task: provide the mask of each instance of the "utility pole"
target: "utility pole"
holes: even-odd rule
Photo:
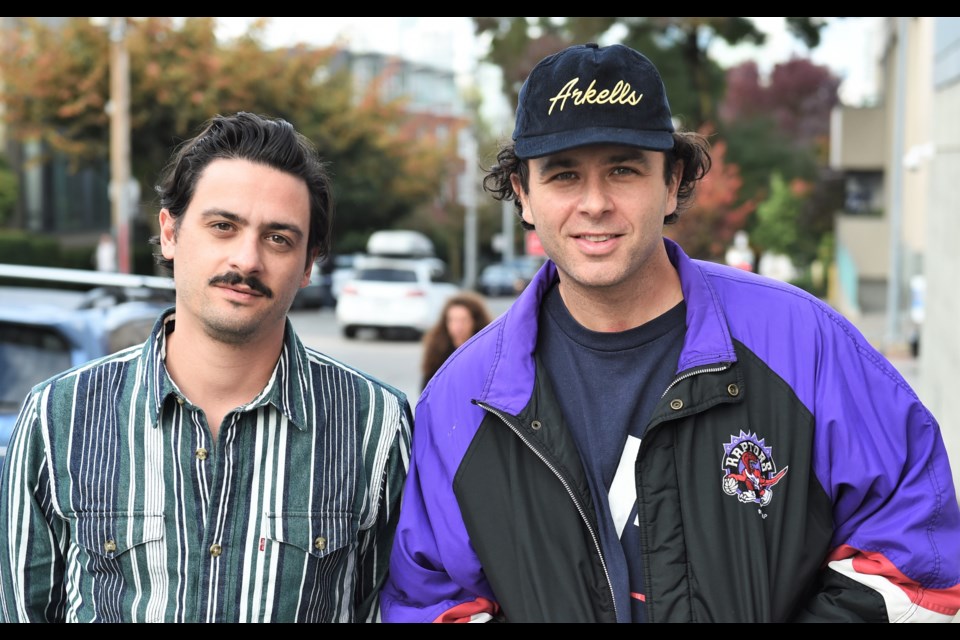
[[[460,177],[459,194],[460,201],[465,210],[464,229],[464,270],[463,287],[467,289],[475,289],[478,268],[477,197],[477,175],[476,162],[478,145],[472,131],[469,127],[465,127],[459,131],[458,140],[458,151],[460,156],[464,161],[464,170]]]
[[[110,101],[108,106],[110,119],[110,167],[111,177],[109,190],[113,230],[117,247],[117,265],[120,273],[132,273],[130,226],[132,197],[130,159],[130,123],[129,119],[130,99],[129,56],[126,45],[126,17],[111,17],[109,29],[110,45]]]
[[[900,344],[902,340],[901,329],[901,290],[903,262],[902,257],[902,189],[904,166],[904,139],[905,117],[906,72],[908,40],[908,17],[897,17],[897,45],[895,105],[893,120],[894,128],[890,166],[891,176],[891,188],[889,212],[889,255],[890,259],[887,292],[885,341],[887,349]]]
[[[515,240],[514,229],[516,225],[515,205],[513,201],[503,200],[501,208],[503,242],[502,261],[506,263],[512,263],[515,258]]]

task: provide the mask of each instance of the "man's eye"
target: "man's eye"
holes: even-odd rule
[[[211,225],[216,229],[222,231],[228,231],[232,229],[232,225],[227,222],[218,222]]]
[[[576,175],[574,172],[561,172],[554,175],[553,178],[555,180],[563,181],[575,179]]]
[[[275,244],[284,245],[289,245],[290,243],[288,239],[281,235],[275,234],[270,236],[269,235],[269,240]]]

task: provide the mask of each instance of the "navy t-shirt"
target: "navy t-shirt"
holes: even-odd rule
[[[578,446],[597,509],[602,547],[615,594],[619,622],[645,622],[645,602],[636,499],[635,462],[641,438],[657,403],[673,379],[686,330],[684,302],[641,326],[621,332],[596,332],[585,328],[572,317],[562,301],[558,288],[554,286],[545,297],[539,323],[538,354],[545,367],[563,415]]]

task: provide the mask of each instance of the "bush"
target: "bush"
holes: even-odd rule
[[[0,255],[5,263],[13,264],[39,266],[64,266],[62,250],[59,243],[56,239],[46,236],[30,234],[22,231],[0,231]]]
[[[5,156],[0,155],[0,227],[7,225],[12,218],[18,195],[18,182],[16,173],[12,170]]]

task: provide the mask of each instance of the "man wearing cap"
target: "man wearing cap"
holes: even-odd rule
[[[514,200],[523,225],[536,230],[549,260],[509,310],[459,349],[424,389],[417,407],[413,453],[381,606],[384,621],[653,622],[950,621],[960,602],[960,512],[938,424],[900,375],[845,319],[819,300],[791,286],[725,265],[693,260],[661,233],[692,201],[696,184],[710,169],[709,145],[696,133],[675,131],[663,82],[651,61],[629,47],[572,46],[539,62],[521,89],[512,143],[501,150],[483,185],[499,199]]]

